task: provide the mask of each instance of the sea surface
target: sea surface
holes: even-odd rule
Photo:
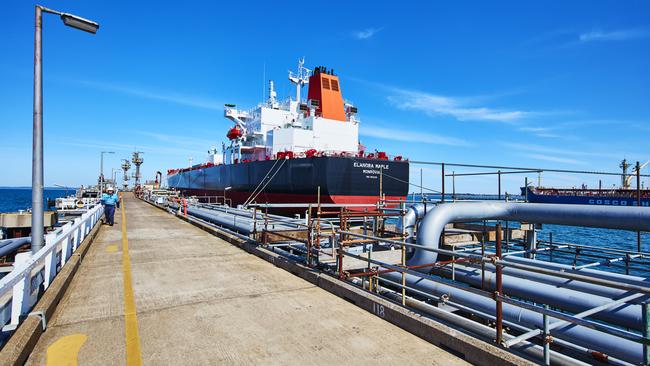
[[[31,187],[17,188],[6,188],[0,187],[0,213],[7,212],[15,212],[21,210],[26,210],[31,209]],[[49,199],[53,200],[59,197],[64,197],[75,193],[75,191],[70,189],[52,188],[44,188],[44,210],[51,210],[47,206],[47,200]]]

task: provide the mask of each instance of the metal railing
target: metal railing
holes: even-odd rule
[[[51,284],[53,280],[100,219],[104,212],[103,205],[97,204],[72,222],[67,223],[57,230],[45,235],[45,246],[32,256],[21,261],[18,254],[15,263],[15,268],[0,280],[0,321],[3,331],[11,331],[16,329],[38,300],[41,286],[44,292]]]

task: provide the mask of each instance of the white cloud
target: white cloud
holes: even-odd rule
[[[567,138],[567,136],[563,136],[550,132],[554,130],[552,128],[542,127],[520,127],[519,130],[523,132],[528,132],[538,137],[551,138]]]
[[[539,160],[548,161],[558,163],[570,164],[575,165],[580,165],[587,164],[584,162],[579,160],[548,155],[538,154],[525,154],[524,156],[534,159]]]
[[[388,97],[389,101],[401,109],[414,110],[420,111],[432,115],[446,115],[451,116],[461,121],[487,121],[509,123],[514,123],[535,114],[534,112],[518,110],[494,108],[476,105],[478,99],[485,99],[484,97],[478,98],[458,98],[425,93],[421,92],[387,87],[395,94]]]
[[[542,133],[547,132],[551,130],[550,128],[544,127],[522,127],[518,129],[525,132]]]
[[[366,28],[366,29],[358,31],[353,32],[353,36],[358,39],[361,40],[369,39],[382,30],[384,28]]]
[[[596,30],[579,34],[578,38],[582,42],[605,41],[622,41],[634,39],[645,38],[650,37],[650,32],[646,30],[634,29],[628,29],[624,30],[604,31]]]
[[[107,83],[91,81],[78,81],[79,84],[98,89],[130,95],[143,98],[162,101],[198,108],[214,110],[223,110],[223,104],[215,99],[192,95],[183,94],[172,92],[153,91],[135,87],[111,83]]]
[[[456,146],[471,146],[467,141],[457,138],[440,135],[423,132],[414,132],[396,129],[365,125],[360,130],[360,134],[364,136],[397,141],[419,142],[433,144]]]

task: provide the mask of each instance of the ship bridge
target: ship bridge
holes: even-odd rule
[[[299,60],[297,72],[289,72],[289,81],[296,86],[296,96],[283,102],[278,102],[273,80],[269,82],[268,100],[251,110],[239,110],[232,104],[226,104],[223,116],[235,123],[226,136],[231,140],[231,145],[223,147],[222,161],[227,164],[243,161],[255,161],[276,158],[278,153],[290,153],[296,156],[302,156],[308,151],[318,152],[325,155],[356,155],[359,151],[359,121],[356,115],[358,111],[356,107],[343,99],[340,81],[333,71],[322,66],[316,67],[313,71],[304,67],[304,60]],[[308,84],[308,95],[306,100],[301,98],[301,88]]]

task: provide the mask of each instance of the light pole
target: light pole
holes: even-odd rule
[[[42,12],[56,14],[60,16],[65,25],[94,34],[100,26],[96,23],[74,15],[53,10],[37,5],[35,8],[35,29],[34,52],[34,92],[33,115],[33,145],[32,168],[32,195],[31,250],[34,254],[44,246],[44,223],[43,190],[44,181],[43,174],[43,131],[42,64]]]
[[[102,151],[100,155],[101,155],[100,162],[100,190],[99,192],[100,196],[103,192],[104,184],[103,163],[103,160],[104,154],[114,154],[114,152],[112,151]]]

